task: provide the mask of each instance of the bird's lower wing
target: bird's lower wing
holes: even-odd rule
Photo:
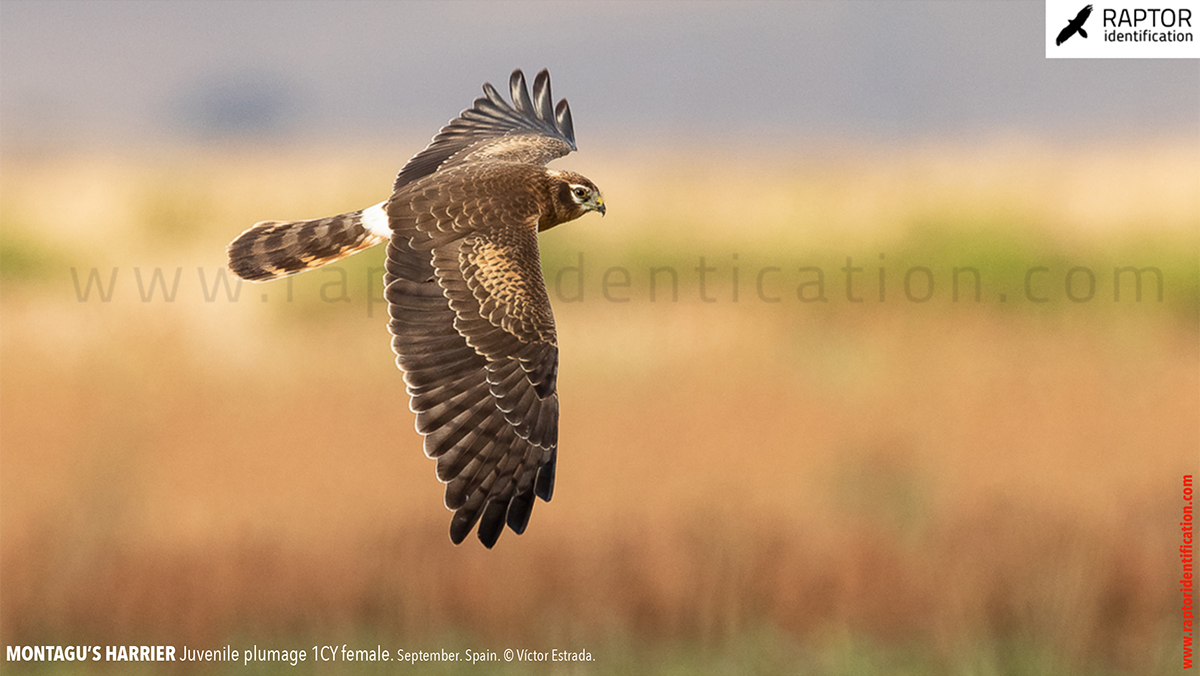
[[[389,244],[385,282],[394,352],[407,383],[418,431],[425,436],[425,454],[437,460],[437,477],[446,483],[446,506],[455,511],[450,530],[452,540],[459,544],[478,522],[479,539],[491,548],[506,525],[519,534],[525,530],[536,496],[548,501],[552,494],[556,458],[558,402],[554,384],[557,364],[557,346],[540,341],[528,343],[500,328],[491,331],[464,271],[457,264],[453,252],[466,246],[465,241],[455,241],[433,250],[425,249],[420,232],[396,233]]]

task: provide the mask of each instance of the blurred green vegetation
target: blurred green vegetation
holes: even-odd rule
[[[1197,214],[1182,207],[1177,221],[1082,233],[1032,208],[995,210],[971,198],[907,214],[868,232],[839,232],[790,207],[759,215],[728,194],[738,224],[618,209],[546,232],[540,239],[549,293],[577,344],[563,382],[572,399],[569,427],[574,493],[538,519],[538,534],[488,552],[447,546],[441,512],[428,536],[378,550],[326,539],[326,528],[401,533],[415,513],[398,502],[435,485],[428,466],[402,473],[396,457],[423,463],[383,332],[382,246],[303,275],[261,284],[231,282],[237,296],[204,303],[231,239],[259,219],[315,217],[361,207],[385,197],[391,161],[350,161],[297,169],[292,157],[87,171],[48,164],[4,177],[6,202],[0,208],[0,278],[39,303],[6,303],[6,632],[23,642],[78,643],[91,631],[105,635],[235,635],[228,643],[303,648],[322,642],[449,650],[506,648],[495,636],[523,636],[521,648],[589,650],[597,661],[586,665],[420,665],[414,673],[727,674],[1151,674],[1177,671],[1181,634],[1160,624],[1175,617],[1158,578],[1175,561],[1152,525],[1172,523],[1175,496],[1145,477],[1173,472],[1194,456],[1194,346],[1200,299]],[[70,268],[120,273],[112,306],[77,303]],[[218,667],[214,673],[372,673],[371,665],[309,664]],[[168,282],[182,269],[179,302],[170,307],[136,303],[154,269]],[[14,673],[110,673],[112,664],[4,665]],[[1114,300],[1114,269],[1145,268],[1140,302],[1128,272]],[[294,529],[296,550],[272,550],[269,535],[273,527]],[[550,614],[552,629],[524,626],[530,607]],[[82,197],[62,205],[46,199],[75,184]],[[1012,185],[988,186],[992,203],[1019,193]],[[823,301],[811,301],[814,267],[823,272]],[[122,673],[157,673],[155,666],[120,665]],[[128,500],[129,524],[108,515]],[[854,302],[847,297],[847,258],[853,265]],[[127,549],[127,534],[151,544]]]
[[[1071,312],[1077,309],[1164,309],[1191,323],[1200,319],[1200,215],[1176,194],[1187,187],[1164,186],[1162,204],[1148,196],[1106,195],[1122,224],[1093,235],[1069,229],[1045,194],[1063,172],[1052,157],[1015,168],[969,156],[938,171],[938,157],[906,165],[872,164],[828,174],[808,168],[742,170],[728,194],[710,196],[711,210],[687,202],[675,210],[650,197],[657,192],[692,194],[713,188],[713,177],[693,166],[672,177],[611,167],[600,174],[617,183],[610,199],[624,204],[603,219],[592,215],[543,234],[539,245],[551,297],[639,303],[708,298],[720,302],[846,307],[851,293],[871,305],[884,302],[915,308],[983,306],[1004,311]],[[29,167],[9,166],[3,176],[6,199],[0,207],[0,274],[9,284],[64,286],[70,267],[165,269],[202,267],[211,274],[225,265],[224,245],[257,220],[317,217],[361,207],[385,198],[394,158],[376,153],[360,157],[340,155],[318,164],[304,151],[294,155],[163,157],[115,162],[73,158],[34,160]],[[370,298],[381,299],[382,246],[324,268],[262,285],[241,285],[248,298],[288,298],[271,313],[284,319],[293,303],[304,305],[303,322],[335,317],[348,302],[375,314]],[[1135,274],[1123,272],[1121,301],[1114,301],[1116,268],[1142,269],[1142,300],[1135,300]],[[53,209],[48,198],[74,187],[78,199]],[[806,302],[818,294],[817,275],[822,275],[824,301]],[[1161,172],[1178,171],[1167,154]],[[1096,188],[1083,188],[1082,196],[1097,199]],[[847,291],[847,265],[852,267],[853,288]],[[974,170],[992,182],[971,181]]]
[[[812,250],[790,249],[755,240],[735,249],[684,242],[669,242],[653,236],[625,242],[581,246],[569,237],[542,237],[543,267],[548,287],[563,297],[578,298],[582,278],[584,300],[606,298],[605,291],[619,302],[671,302],[673,279],[682,300],[699,300],[703,273],[703,296],[713,301],[763,304],[848,306],[854,303],[944,307],[979,305],[1003,311],[1061,312],[1084,306],[1109,313],[1138,306],[1144,309],[1163,308],[1189,323],[1200,318],[1200,268],[1195,264],[1200,246],[1195,239],[1166,237],[1126,238],[1108,244],[1085,246],[1068,244],[1049,236],[1035,236],[1033,228],[957,228],[950,224],[922,224],[882,246],[851,244],[844,249],[827,246]],[[813,268],[821,270],[824,301],[818,301],[818,274]],[[853,289],[846,290],[849,275]],[[1141,277],[1139,301],[1137,277]]]
[[[36,238],[30,228],[21,225],[15,216],[0,213],[0,278],[9,283],[17,282],[30,284],[62,281],[56,277],[65,272],[67,267],[68,253],[61,248]]]

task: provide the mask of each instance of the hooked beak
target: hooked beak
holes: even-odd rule
[[[604,203],[603,198],[598,196],[596,200],[596,205],[593,209],[597,211],[603,216],[606,214],[606,207]]]

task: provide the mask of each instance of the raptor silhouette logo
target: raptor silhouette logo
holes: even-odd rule
[[[1084,23],[1086,22],[1092,12],[1093,6],[1089,4],[1079,11],[1075,18],[1069,22],[1067,26],[1060,31],[1056,39],[1056,45],[1060,46],[1077,32],[1084,38],[1088,37],[1087,33],[1083,28]]]

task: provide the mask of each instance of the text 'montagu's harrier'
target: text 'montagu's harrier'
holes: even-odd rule
[[[592,211],[606,212],[601,192],[589,179],[570,171],[547,169],[545,164],[576,149],[571,115],[566,99],[553,104],[547,70],[536,75],[531,99],[522,71],[516,69],[510,77],[511,106],[489,83],[483,86],[485,95],[439,131],[429,146],[406,162],[395,180],[391,198],[366,209],[310,221],[264,221],[256,224],[228,245],[229,267],[240,277],[258,282],[309,270],[386,241],[387,249],[385,288],[393,344],[428,457],[437,459],[437,477],[446,484],[445,505],[455,512],[449,529],[452,541],[459,544],[478,522],[478,537],[490,549],[506,525],[519,534],[528,524],[535,497],[550,501],[555,477],[558,423],[557,371],[558,351],[554,321],[540,266],[537,233]]]

